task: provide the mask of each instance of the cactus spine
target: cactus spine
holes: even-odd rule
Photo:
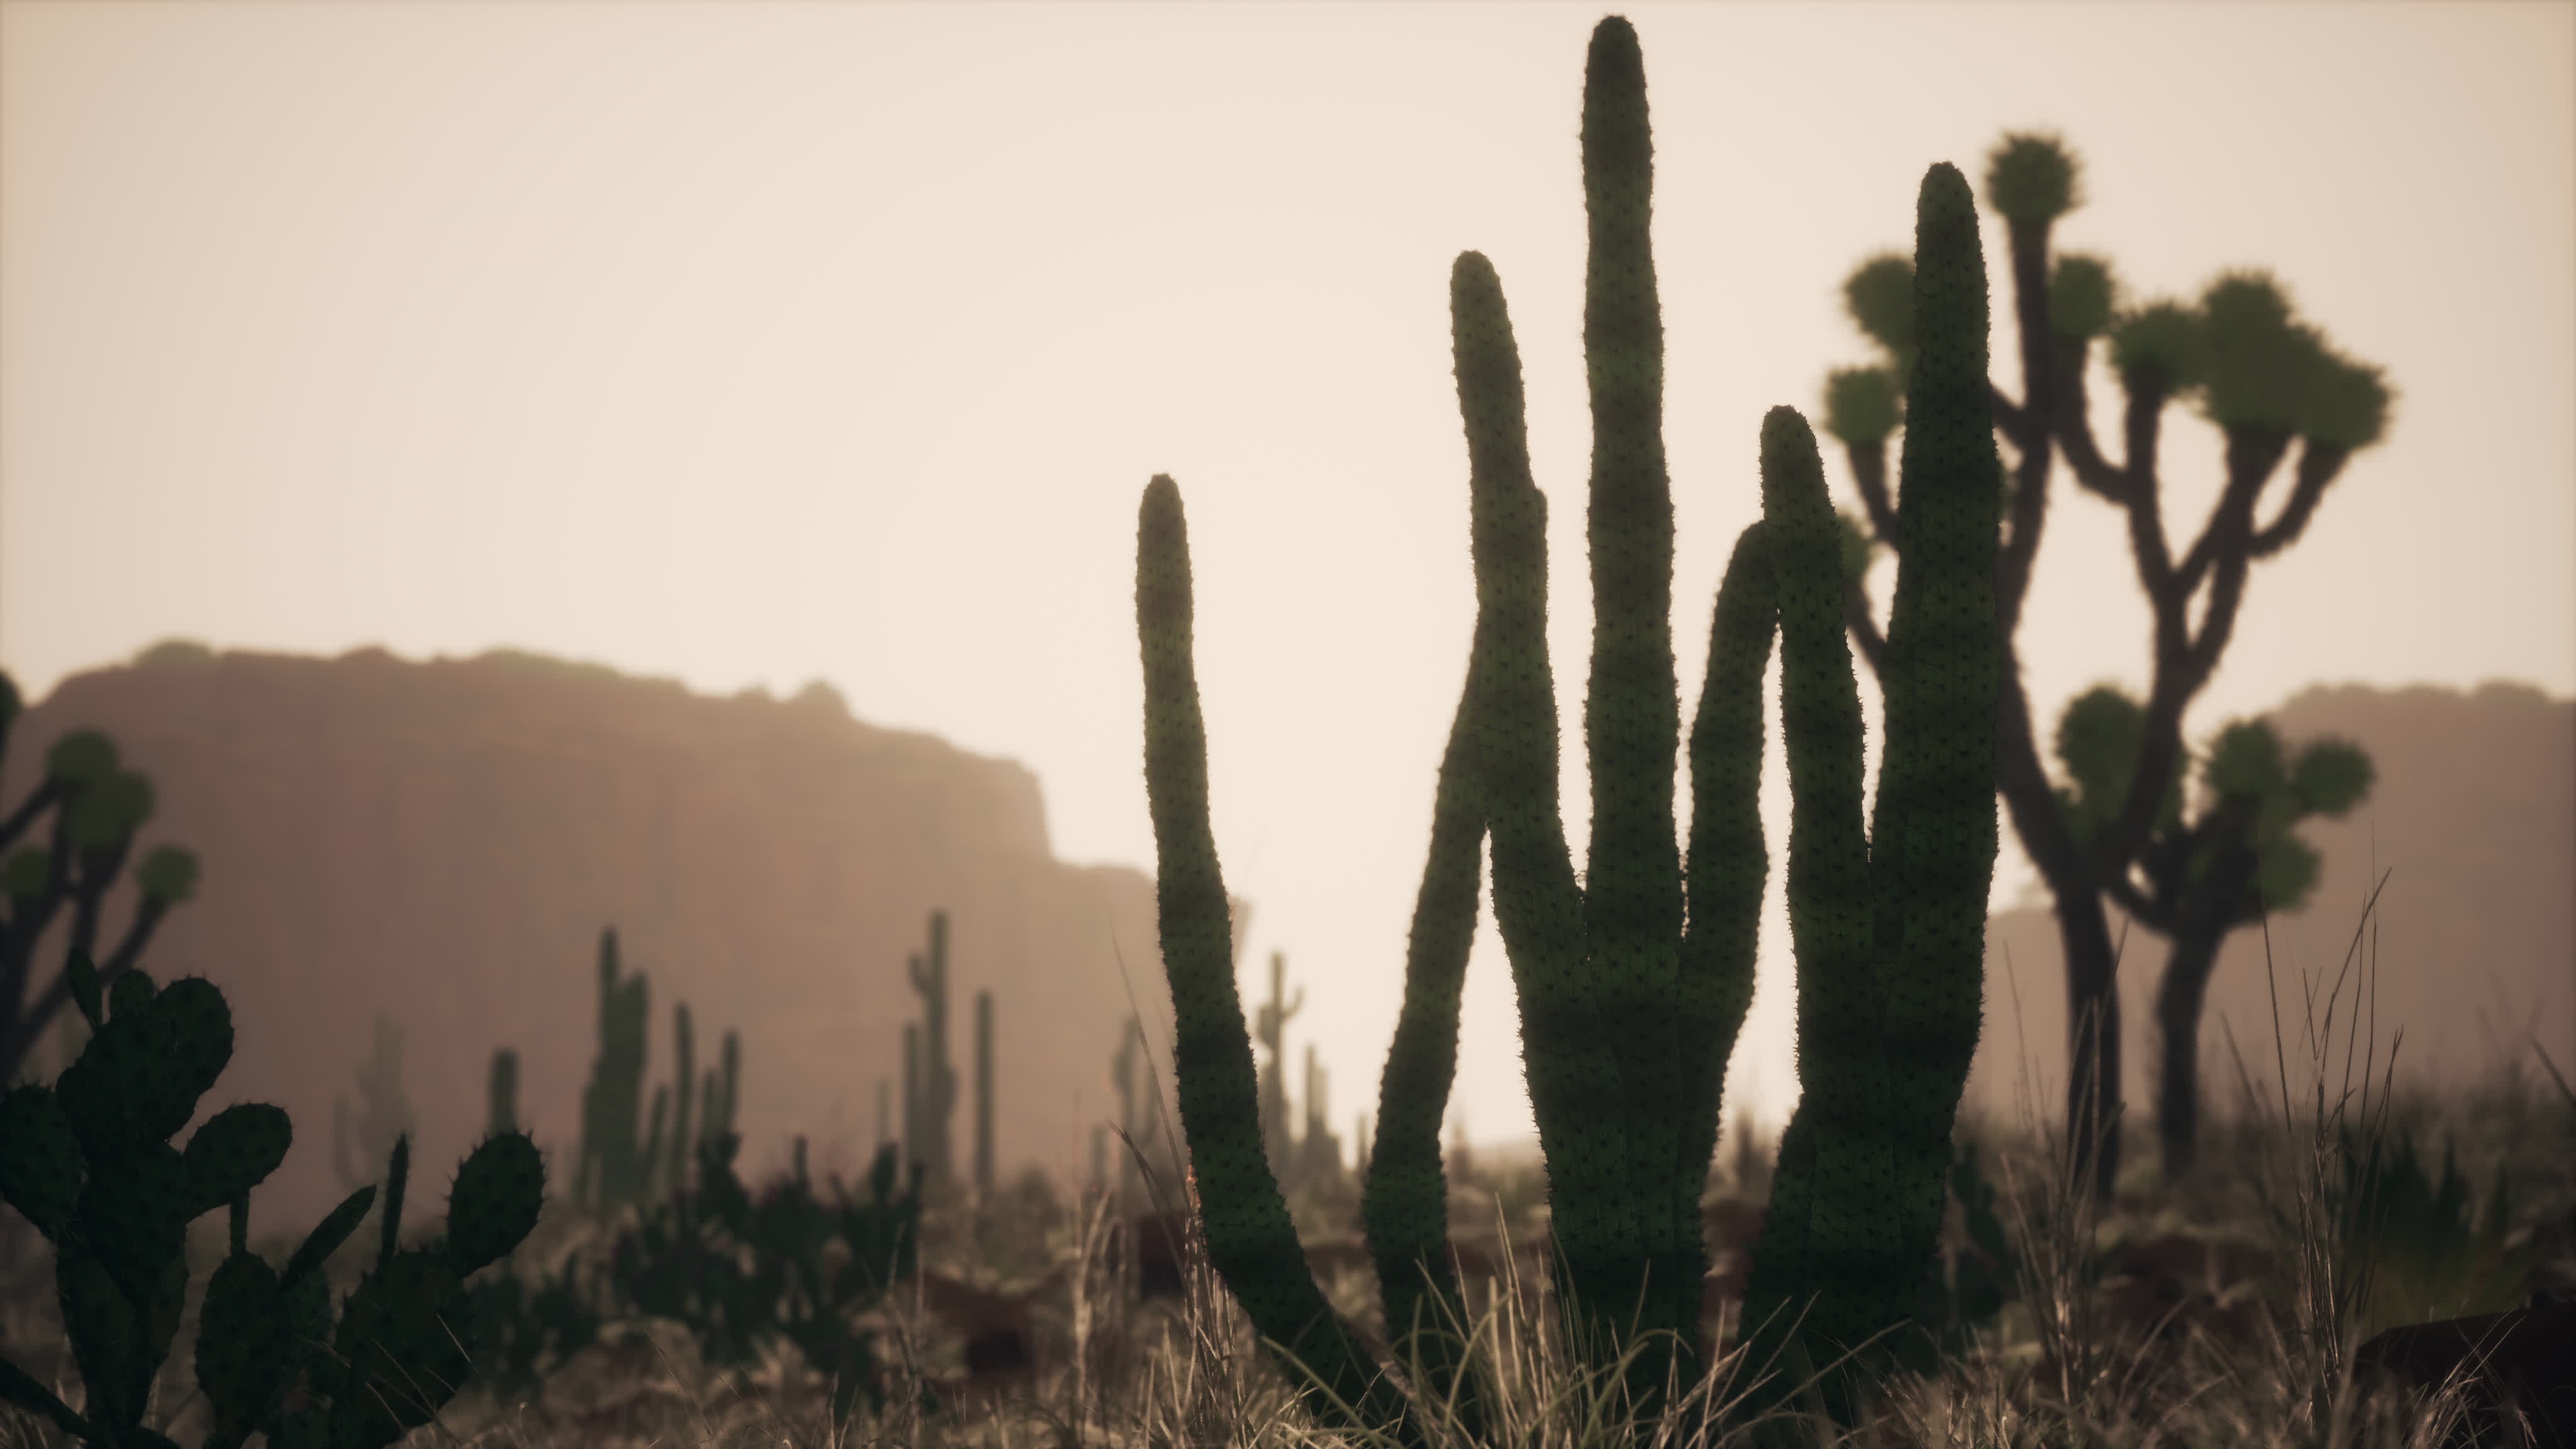
[[[919,1023],[906,1022],[903,1032],[902,1064],[903,1068],[902,1125],[903,1160],[907,1174],[917,1170],[927,1174],[927,1139],[921,1108],[920,1031]]]
[[[1739,535],[1718,593],[1707,672],[1690,739],[1694,817],[1686,869],[1673,822],[1678,706],[1670,627],[1671,504],[1661,439],[1661,329],[1647,232],[1652,154],[1636,33],[1613,16],[1592,34],[1581,141],[1590,235],[1585,332],[1594,432],[1590,525],[1595,633],[1585,721],[1594,813],[1589,876],[1575,875],[1558,804],[1555,694],[1546,648],[1546,503],[1530,476],[1519,362],[1498,279],[1482,255],[1463,253],[1452,271],[1453,346],[1470,460],[1478,618],[1468,678],[1444,763],[1366,1204],[1394,1328],[1397,1282],[1444,1284],[1436,1131],[1454,1065],[1457,981],[1473,926],[1478,821],[1492,834],[1496,907],[1521,1009],[1524,1058],[1546,1166],[1569,1332],[1586,1361],[1604,1369],[1633,1349],[1624,1381],[1635,1412],[1656,1412],[1667,1377],[1699,1352],[1698,1306],[1707,1259],[1697,1211],[1714,1148],[1724,1068],[1749,1003],[1766,855],[1759,821],[1760,689],[1775,626],[1782,640],[1782,726],[1795,796],[1789,868],[1804,1099],[1790,1126],[1748,1296],[1747,1321],[1816,1298],[1795,1339],[1785,1315],[1756,1330],[1754,1362],[1767,1340],[1819,1364],[1901,1318],[1931,1259],[1955,1111],[1979,1024],[1983,924],[1995,850],[1993,731],[1999,675],[1993,580],[1999,466],[1987,413],[1985,278],[1972,198],[1956,167],[1930,167],[1917,200],[1916,360],[1903,465],[1906,549],[1891,629],[1886,754],[1871,835],[1861,831],[1862,721],[1840,612],[1846,565],[1812,433],[1794,409],[1773,408],[1760,432],[1762,520]],[[1178,488],[1156,476],[1139,513],[1138,602],[1161,942],[1176,1009],[1180,1098],[1212,1261],[1259,1330],[1305,1365],[1308,1407],[1327,1423],[1420,1431],[1304,1271],[1277,1181],[1264,1169],[1250,1040],[1229,967],[1227,903],[1207,816],[1206,745],[1191,662],[1189,562]]]

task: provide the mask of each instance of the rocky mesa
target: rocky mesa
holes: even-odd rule
[[[514,653],[412,663],[370,648],[329,660],[178,647],[68,679],[20,719],[7,752],[6,798],[24,799],[54,738],[78,726],[103,728],[157,789],[157,810],[138,844],[185,844],[203,865],[198,896],[171,914],[143,959],[156,980],[201,973],[224,989],[235,1016],[237,1055],[204,1110],[242,1099],[277,1102],[298,1127],[288,1161],[254,1199],[255,1231],[309,1226],[345,1192],[333,1160],[333,1099],[351,1095],[377,1012],[403,1023],[405,1089],[419,1126],[415,1157],[439,1184],[485,1126],[488,1060],[498,1046],[520,1053],[520,1114],[565,1171],[598,1038],[598,940],[614,924],[624,964],[650,981],[647,1089],[672,1077],[674,1001],[689,1003],[702,1073],[729,1029],[742,1035],[741,1164],[756,1176],[784,1169],[794,1134],[809,1135],[813,1171],[857,1174],[877,1139],[879,1090],[899,1121],[902,1025],[922,1015],[905,964],[926,948],[931,911],[949,914],[950,1044],[960,1095],[951,1135],[961,1172],[971,1164],[973,999],[995,993],[997,1170],[1089,1171],[1089,1124],[1114,1114],[1108,1070],[1132,1008],[1142,1008],[1161,1059],[1170,1031],[1149,874],[1054,859],[1037,780],[1025,767],[855,720],[826,686],[790,698],[697,696],[672,683]],[[134,895],[127,884],[111,895],[103,938],[117,940]],[[60,926],[34,967],[38,987],[60,969]]]

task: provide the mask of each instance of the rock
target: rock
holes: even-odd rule
[[[2457,1369],[2478,1388],[2471,1401],[2480,1405],[2473,1418],[2493,1421],[2493,1406],[2510,1399],[2531,1426],[2542,1449],[2576,1445],[2576,1303],[2555,1302],[2536,1294],[2533,1304],[2502,1312],[2402,1326],[2383,1332],[2362,1345],[2355,1356],[2357,1369],[2422,1390],[2438,1389]]]

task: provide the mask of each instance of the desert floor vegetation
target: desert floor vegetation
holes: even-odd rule
[[[2200,1168],[2169,1187],[2150,1151],[2127,1163],[2108,1203],[2079,1190],[2088,1169],[2063,1153],[2063,1125],[2032,1114],[2046,1087],[2025,1081],[2018,1123],[1963,1112],[1956,1134],[1976,1147],[2009,1243],[2008,1300],[1930,1374],[1893,1374],[1860,1425],[1838,1428],[1795,1413],[1749,1425],[1728,1422],[1724,1407],[1765,1367],[1743,1361],[1731,1297],[1761,1211],[1761,1183],[1714,1171],[1704,1203],[1713,1261],[1708,1319],[1720,1352],[1641,1441],[1614,1426],[1616,1404],[1563,1347],[1547,1285],[1545,1184],[1538,1167],[1452,1161],[1452,1229],[1494,1417],[1479,1442],[1424,1405],[1434,1443],[1575,1449],[1638,1441],[1669,1449],[1721,1444],[1935,1446],[2300,1446],[2405,1449],[2556,1442],[2510,1403],[2494,1407],[2468,1372],[2428,1387],[2374,1371],[2357,1350],[2379,1328],[2512,1306],[2576,1303],[2576,1099],[2565,1062],[2537,1041],[2497,1057],[2489,1078],[2448,1101],[2407,1085],[2368,1048],[2374,955],[2365,930],[2331,979],[2276,983],[2278,1032],[2263,1052],[2234,1054],[2233,1108],[2215,1113]],[[537,1391],[505,1397],[473,1382],[408,1443],[523,1449],[569,1446],[932,1446],[1286,1449],[1352,1440],[1315,1431],[1194,1240],[1184,1181],[1147,1171],[1151,1203],[1118,1205],[1095,1190],[1072,1196],[1034,1172],[979,1206],[935,1197],[925,1208],[920,1267],[862,1319],[877,1332],[880,1398],[833,1425],[827,1384],[783,1344],[739,1368],[708,1366],[686,1324],[608,1317],[595,1344],[543,1363]],[[1358,1182],[1346,1176],[1291,1198],[1317,1279],[1383,1358],[1391,1359],[1360,1225]],[[6,1354],[76,1407],[81,1403],[40,1245],[6,1284]],[[2445,1146],[2467,1191],[2370,1232],[2351,1186],[2403,1145],[2431,1179]],[[614,1228],[550,1201],[539,1228],[497,1272],[548,1273],[601,1256]],[[202,1437],[205,1409],[190,1373],[201,1272],[150,1419],[182,1445]],[[0,1445],[21,1449],[70,1442],[49,1424],[0,1408]],[[1954,1200],[1941,1247],[1945,1264],[1981,1251]],[[217,1256],[221,1218],[196,1224],[192,1264]],[[1168,1261],[1154,1251],[1158,1221],[1180,1230]],[[356,1283],[360,1254],[333,1265],[341,1292]],[[1989,1001],[1988,1026],[2012,1020],[2011,1003]]]

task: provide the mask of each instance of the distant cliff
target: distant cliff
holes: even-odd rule
[[[954,1140],[961,1163],[971,1150],[971,998],[996,989],[1001,1169],[1087,1167],[1089,1126],[1109,1111],[1107,1069],[1134,989],[1168,1074],[1169,1011],[1147,874],[1053,860],[1037,783],[1025,768],[854,720],[830,691],[711,699],[669,683],[515,654],[413,664],[371,649],[330,660],[164,648],[139,665],[73,676],[21,720],[10,744],[4,799],[23,799],[47,746],[68,728],[99,726],[157,786],[159,810],[141,842],[187,845],[205,867],[198,898],[173,913],[145,960],[156,979],[203,973],[234,1004],[238,1055],[206,1106],[276,1101],[298,1124],[295,1150],[253,1204],[259,1230],[307,1227],[342,1194],[331,1168],[332,1099],[350,1092],[378,1010],[406,1023],[405,1080],[436,1182],[481,1129],[489,1052],[505,1044],[522,1053],[522,1114],[567,1163],[596,1038],[598,931],[611,922],[652,988],[648,1084],[670,1078],[672,1001],[692,1005],[702,1067],[727,1027],[744,1036],[743,1162],[761,1175],[783,1166],[792,1134],[809,1134],[816,1171],[856,1168],[874,1140],[876,1083],[899,1089],[901,1025],[920,1011],[903,973],[935,907],[952,916],[951,1046],[962,1080]],[[2456,1086],[2539,1039],[2565,1071],[2576,1067],[2576,705],[2518,685],[2476,690],[2311,688],[2269,713],[2290,745],[2327,733],[2358,742],[2378,770],[2372,795],[2345,818],[2299,827],[2323,861],[2311,907],[2271,924],[2294,1088],[2306,1068],[2299,972],[2331,982],[2377,870],[2395,869],[2378,909],[2378,1037],[2406,1028],[2401,1076]],[[1969,1099],[2010,1116],[2024,1040],[2046,1112],[2057,1111],[2065,1075],[2063,979],[2054,920],[2044,904],[1991,919],[1985,1025]],[[2272,1035],[2260,932],[2241,931],[2220,954],[2203,1041],[2206,1101],[2231,1102],[2226,1021],[2261,1081],[2271,1079]],[[2152,993],[2165,956],[2159,939],[2133,931],[2121,971],[2132,1152],[2151,1152]],[[121,931],[131,886],[115,895],[106,934]],[[37,961],[40,987],[59,962],[59,938]],[[2022,1000],[2018,1039],[2007,957]],[[2220,722],[2195,720],[2195,746]]]
[[[2321,857],[2319,881],[2304,911],[2270,920],[2271,964],[2279,995],[2281,1048],[2294,1094],[2312,1081],[2307,990],[2313,986],[2321,1034],[2328,994],[2352,960],[2334,1011],[2329,1097],[2344,1085],[2342,1046],[2351,1034],[2356,990],[2366,979],[2376,991],[2360,1003],[2366,1029],[2375,1010],[2378,1051],[2371,1089],[2402,1025],[2397,1075],[2448,1093],[2484,1078],[2501,1058],[2517,1058],[2546,1095],[2555,1093],[2531,1048],[2536,1040],[2563,1071],[2576,1077],[2576,701],[2550,699],[2529,685],[2493,683],[2471,692],[2432,688],[2311,687],[2265,713],[2289,750],[2321,734],[2344,737],[2371,756],[2378,777],[2370,794],[2341,819],[2302,821],[2296,831]],[[1968,1097],[2016,1122],[2019,1072],[2013,981],[2040,1106],[2062,1113],[2067,1056],[2063,958],[2055,918],[2043,895],[2039,906],[1996,914],[1988,925],[1985,1025]],[[2254,1081],[2277,1112],[2279,1088],[2263,929],[2247,927],[2227,938],[2211,981],[2201,1045],[2204,1104],[2232,1114],[2238,1088],[2227,1026]],[[2124,1033],[2125,1152],[2153,1154],[2154,993],[2167,957],[2163,939],[2133,926],[2119,970]],[[2225,720],[2196,720],[2186,736],[2196,748]],[[2388,879],[2365,932],[2363,906],[2383,872]],[[2355,1050],[2350,1086],[2359,1090],[2364,1054]],[[2116,944],[2124,916],[2114,906],[2108,920]]]
[[[198,897],[171,914],[143,961],[157,980],[202,973],[224,988],[235,1016],[237,1056],[206,1105],[265,1099],[290,1111],[298,1137],[284,1167],[253,1199],[257,1230],[309,1226],[343,1193],[332,1169],[333,1097],[349,1093],[377,1011],[405,1024],[405,1086],[421,1127],[416,1157],[441,1184],[485,1123],[485,1075],[495,1046],[520,1052],[522,1117],[568,1168],[597,1035],[597,939],[616,925],[625,964],[650,978],[647,1086],[671,1079],[673,1002],[690,1004],[702,1072],[729,1027],[743,1036],[742,1163],[764,1174],[784,1167],[792,1134],[810,1134],[814,1171],[862,1169],[876,1136],[876,1084],[886,1081],[899,1124],[902,1024],[921,1013],[904,971],[936,907],[950,916],[950,1046],[961,1094],[951,1139],[961,1169],[972,1163],[972,997],[987,986],[997,995],[997,1158],[1004,1180],[1027,1165],[1088,1170],[1089,1124],[1111,1112],[1108,1067],[1133,998],[1149,1015],[1166,1077],[1169,1011],[1148,874],[1055,861],[1036,778],[1022,766],[854,720],[831,690],[816,686],[792,700],[697,697],[676,684],[511,653],[416,664],[371,648],[329,660],[180,648],[68,679],[20,720],[8,749],[6,800],[23,799],[51,742],[70,728],[101,727],[156,785],[159,809],[138,844],[181,843],[202,860]],[[59,969],[60,928],[37,958],[36,987]],[[121,932],[132,886],[113,895],[105,935]]]

